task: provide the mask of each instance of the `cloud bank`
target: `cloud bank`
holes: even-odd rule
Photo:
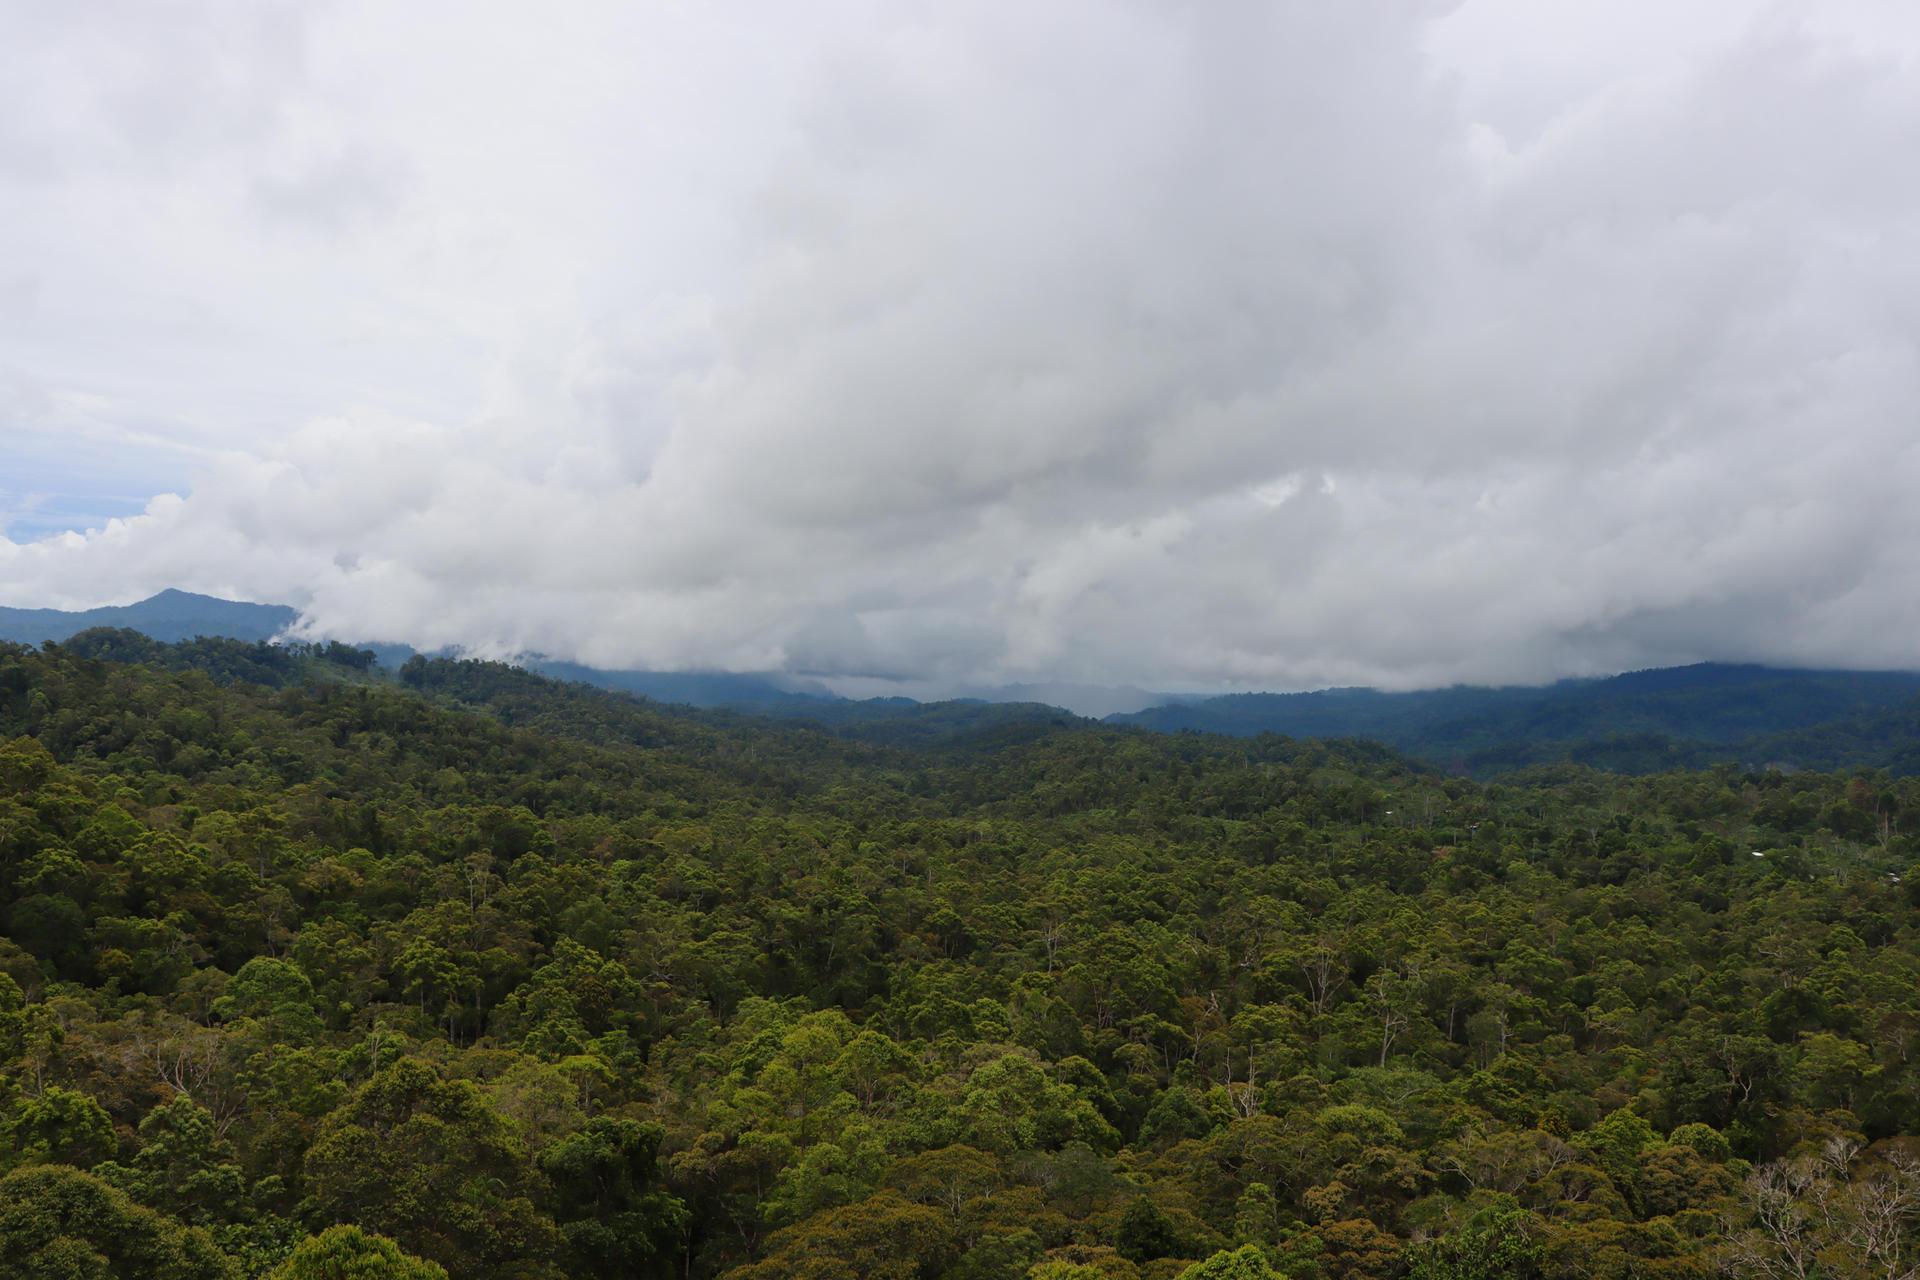
[[[1903,6],[1639,5],[1066,2],[1057,5],[571,6],[537,21],[521,6],[10,7],[0,109],[0,459],[0,599],[73,608],[175,586],[298,604],[317,633],[563,655],[604,666],[784,670],[866,682],[1101,681],[1174,689],[1531,680],[1703,659],[1920,667],[1920,169],[1920,32]]]

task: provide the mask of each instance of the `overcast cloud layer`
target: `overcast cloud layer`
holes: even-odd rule
[[[585,4],[92,4],[0,3],[0,602],[71,607],[129,600],[168,585],[302,606],[316,633],[568,656],[610,667],[764,669],[939,683],[1061,678],[1184,688],[1514,681],[1707,659],[1920,667],[1920,15],[1911,4],[1412,2]]]

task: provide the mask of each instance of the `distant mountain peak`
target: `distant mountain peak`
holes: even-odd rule
[[[298,611],[287,606],[230,600],[169,588],[136,603],[73,611],[46,609],[0,608],[0,640],[31,644],[63,641],[80,632],[101,626],[137,631],[159,641],[172,642],[203,636],[223,636],[252,642],[277,638],[299,619]]]

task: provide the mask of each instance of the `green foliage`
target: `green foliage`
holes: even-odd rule
[[[169,1212],[184,1221],[201,1225],[243,1217],[247,1203],[247,1182],[228,1145],[217,1136],[214,1118],[184,1093],[150,1111],[139,1125],[140,1147],[127,1165],[105,1164],[95,1171],[144,1205]]]
[[[534,1176],[524,1147],[471,1081],[443,1079],[429,1064],[408,1057],[380,1071],[320,1124],[305,1160],[305,1174],[314,1212],[324,1220],[362,1224],[460,1275],[481,1274],[549,1255],[556,1242],[554,1224],[533,1205]]]
[[[57,1166],[19,1168],[0,1180],[0,1258],[5,1260],[6,1274],[19,1280],[238,1280],[234,1267],[205,1234],[135,1204],[107,1183],[75,1169]]]
[[[3,1122],[6,1141],[0,1149],[0,1165],[55,1164],[89,1168],[112,1153],[116,1145],[112,1122],[106,1111],[91,1096],[58,1086],[49,1086],[43,1091],[19,1099]]]
[[[601,1116],[593,1118],[579,1131],[555,1143],[540,1157],[540,1165],[551,1181],[571,1262],[567,1273],[579,1276],[630,1277],[672,1272],[672,1250],[689,1218],[686,1208],[677,1198],[659,1189],[656,1157],[664,1132],[659,1126]]]
[[[1234,1240],[1240,1244],[1265,1246],[1274,1242],[1278,1221],[1278,1205],[1273,1191],[1266,1183],[1255,1181],[1248,1184],[1236,1201],[1234,1219]]]
[[[1180,1272],[1177,1280],[1287,1280],[1271,1267],[1261,1249],[1249,1244],[1230,1251],[1220,1251]]]
[[[1724,1163],[1733,1157],[1732,1147],[1725,1135],[1707,1125],[1697,1122],[1692,1122],[1678,1126],[1673,1130],[1668,1139],[1671,1144],[1685,1147],[1699,1154],[1703,1159],[1716,1163]]]
[[[1546,1253],[1541,1241],[1542,1224],[1532,1212],[1509,1208],[1482,1214],[1458,1231],[1434,1241],[1413,1245],[1407,1250],[1407,1280],[1532,1280],[1542,1274]]]
[[[1115,1247],[1121,1255],[1136,1263],[1180,1255],[1185,1252],[1185,1242],[1171,1219],[1145,1194],[1133,1197],[1121,1217],[1115,1237]]]
[[[774,1235],[764,1261],[737,1269],[733,1280],[838,1280],[843,1277],[867,1280],[927,1280],[939,1274],[952,1249],[951,1229],[934,1210],[911,1203],[888,1189],[858,1203],[825,1211]]]
[[[1696,1276],[1792,1249],[1766,1226],[1805,1221],[1820,1250],[1870,1231],[1916,1149],[1920,1094],[1920,784],[1888,776],[1681,771],[1637,779],[1561,767],[1487,785],[1431,772],[1372,744],[1156,736],[1016,710],[817,725],[668,709],[490,664],[419,660],[397,681],[321,654],[96,639],[35,652],[0,645],[0,1166],[11,1168],[6,1243],[42,1275],[169,1274],[436,1274],[450,1278],[879,1276],[947,1280],[1283,1273],[1298,1280],[1497,1275]]]
[[[227,1020],[250,1019],[260,1022],[263,1032],[276,1040],[306,1042],[316,1037],[321,1029],[312,983],[297,965],[284,960],[260,956],[247,961],[227,984],[225,994],[213,1002],[212,1013]]]
[[[446,1280],[447,1272],[435,1263],[408,1255],[394,1241],[353,1226],[335,1226],[303,1241],[285,1262],[269,1273],[268,1280]]]

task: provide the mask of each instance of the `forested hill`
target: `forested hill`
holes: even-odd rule
[[[1345,689],[1289,694],[1253,693],[1182,701],[1106,717],[1110,723],[1158,731],[1364,739],[1382,742],[1443,770],[1489,779],[1546,764],[1572,763],[1635,774],[1729,763],[1746,768],[1885,768],[1903,777],[1920,772],[1920,673],[1804,671],[1709,663],[1536,687],[1459,687],[1403,693]],[[909,698],[846,699],[817,682],[775,674],[609,670],[529,654],[516,664],[542,675],[669,703],[792,720],[842,735],[906,746],[929,743],[991,723],[1074,720],[1072,712],[1030,700],[1055,695],[1083,708],[1143,704],[1141,690],[1058,684],[980,690],[981,698],[924,704]],[[0,609],[0,639],[32,644],[77,640],[82,650],[128,659],[139,645],[129,632],[162,642],[230,640],[229,657],[263,670],[273,659],[247,656],[247,650],[288,631],[299,619],[292,608],[231,601],[170,590],[133,605],[74,613],[43,609]],[[380,665],[396,669],[416,654],[404,644],[372,645]],[[165,659],[173,663],[205,660],[205,651]],[[101,628],[122,633],[103,640]]]
[[[902,708],[887,734],[668,708],[491,664],[420,660],[384,676],[360,650],[95,634],[43,649],[0,647],[0,1272],[37,1277],[689,1277],[926,1280],[1429,1280],[1668,1277],[1897,1274],[1920,1240],[1920,783],[1881,775],[1696,771],[1633,777],[1561,765],[1482,785],[1367,744],[1153,734],[1031,709]]]
[[[1920,741],[1911,730],[1920,718],[1920,675],[1905,673],[1795,671],[1745,665],[1699,664],[1535,687],[1460,687],[1404,693],[1352,689],[1290,694],[1241,694],[1159,707],[1109,720],[1164,731],[1194,731],[1247,735],[1271,732],[1298,737],[1360,737],[1385,742],[1429,762],[1486,776],[1549,762],[1574,762],[1635,773],[1729,763],[1819,768],[1866,765],[1914,772]]]

